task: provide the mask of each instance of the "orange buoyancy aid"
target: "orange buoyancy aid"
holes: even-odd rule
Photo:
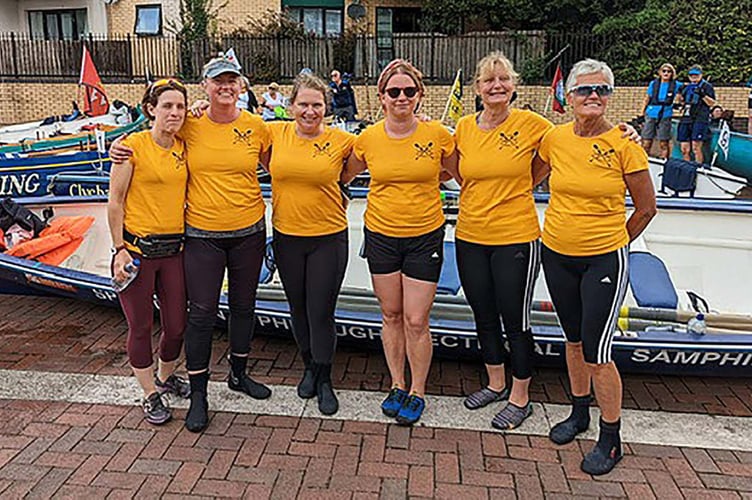
[[[74,253],[83,241],[83,237],[96,220],[91,216],[60,216],[51,221],[48,227],[43,230],[37,238],[16,245],[5,253],[8,255],[35,260],[50,265],[59,265]]]

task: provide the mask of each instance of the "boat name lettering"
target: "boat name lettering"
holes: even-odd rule
[[[10,174],[0,176],[0,196],[12,196],[36,194],[40,188],[40,175],[37,173],[25,174],[16,175]]]
[[[109,194],[109,190],[105,188],[103,189],[100,185],[96,185],[92,187],[87,186],[84,184],[76,183],[69,186],[68,194],[71,196],[106,196]]]
[[[33,284],[39,285],[69,292],[76,293],[77,289],[72,285],[34,275],[29,273],[25,273],[25,277],[28,283]]]
[[[561,352],[558,352],[555,345],[550,343],[544,344],[539,344],[537,341],[534,345],[535,353],[540,356],[553,357],[561,357]]]
[[[735,366],[750,366],[752,363],[752,353],[726,352],[709,351],[705,352],[698,351],[690,352],[662,349],[657,351],[645,349],[636,349],[632,354],[631,358],[633,362],[640,363],[661,363],[681,365],[699,365],[714,364],[720,366],[730,365]]]
[[[105,289],[99,289],[95,288],[91,291],[97,299],[102,300],[113,302],[116,302],[118,298],[116,293],[114,291]]]

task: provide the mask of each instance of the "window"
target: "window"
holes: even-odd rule
[[[161,35],[162,31],[162,9],[161,5],[136,5],[136,19],[134,31],[137,35],[148,36]]]
[[[392,8],[393,16],[393,33],[415,33],[420,31],[421,10],[418,8]]]
[[[335,8],[309,7],[288,7],[288,16],[294,21],[302,24],[305,30],[320,35],[340,35],[342,32],[342,27],[343,9]]]
[[[88,32],[87,17],[87,9],[65,9],[63,10],[44,10],[28,11],[28,17],[30,33],[33,39],[42,40],[77,40]]]

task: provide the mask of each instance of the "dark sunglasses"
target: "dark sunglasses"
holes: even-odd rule
[[[596,85],[579,85],[574,87],[569,90],[569,92],[581,97],[585,97],[590,96],[594,91],[599,97],[603,97],[610,96],[613,92],[613,86],[606,84],[598,84]]]
[[[418,92],[418,87],[406,87],[402,88],[396,87],[391,88],[385,89],[385,93],[392,99],[397,99],[402,92],[408,99],[415,97]]]

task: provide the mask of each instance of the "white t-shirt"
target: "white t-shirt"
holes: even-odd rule
[[[273,109],[279,106],[284,107],[286,103],[286,99],[280,92],[276,92],[276,97],[273,99],[269,92],[265,92],[262,96],[262,99],[264,103],[263,108],[262,115],[262,119],[266,121],[275,119],[275,112],[267,106],[271,105]]]

